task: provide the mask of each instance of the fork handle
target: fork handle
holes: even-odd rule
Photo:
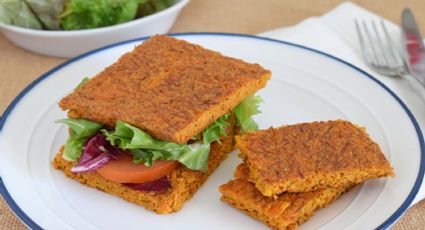
[[[403,75],[403,77],[408,81],[410,86],[419,94],[420,94],[422,98],[424,101],[425,103],[425,84],[420,81],[414,74],[410,73]]]

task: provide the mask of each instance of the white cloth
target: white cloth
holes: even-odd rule
[[[425,131],[425,102],[419,94],[411,86],[405,79],[399,78],[395,78],[379,75],[366,66],[362,59],[360,48],[358,44],[357,36],[354,23],[354,19],[364,20],[367,22],[373,20],[379,22],[382,18],[375,14],[350,2],[345,2],[320,17],[315,17],[309,18],[292,27],[282,28],[260,34],[260,36],[268,37],[287,41],[307,46],[333,55],[355,65],[371,74],[386,85],[402,99],[412,112],[417,120],[423,131]],[[400,28],[393,23],[383,19],[394,41],[398,44],[402,44],[396,39],[400,39]],[[425,185],[423,182],[421,188],[413,203],[416,203],[425,197]]]

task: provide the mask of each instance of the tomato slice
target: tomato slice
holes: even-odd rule
[[[124,154],[117,159],[109,161],[106,165],[96,170],[98,174],[105,178],[115,182],[122,183],[142,183],[146,182],[153,181],[162,177],[173,171],[178,165],[178,161],[162,161],[158,160],[150,167],[145,166],[143,163],[137,164],[133,163],[130,155]]]

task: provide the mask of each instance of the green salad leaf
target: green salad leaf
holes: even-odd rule
[[[142,163],[143,163],[147,166],[149,166],[153,165],[154,161],[160,159],[163,155],[160,151],[154,150],[153,150],[133,149],[129,151],[132,153],[133,157],[133,163],[137,164]]]
[[[258,108],[259,105],[262,101],[262,99],[258,96],[251,95],[243,100],[242,102],[233,109],[233,111],[236,117],[237,123],[237,125],[241,128],[241,132],[243,133],[249,131],[254,131],[258,130],[258,126],[252,118],[253,115],[261,113],[260,112]]]
[[[64,7],[64,1],[66,0],[26,0],[26,1],[28,5],[39,21],[42,25],[44,29],[53,30],[59,30],[60,28],[59,22],[60,22],[58,15],[61,14]]]
[[[205,172],[207,170],[209,154],[210,150],[210,144],[196,143],[191,144],[187,145],[187,150],[175,160],[177,160],[190,169],[197,169],[201,170]]]
[[[194,170],[200,170],[204,171],[207,169],[207,165],[210,149],[210,144],[194,143],[193,144],[185,145],[185,147],[179,151],[170,152],[158,150],[146,149],[130,149],[130,151],[133,155],[133,163],[143,163],[147,166],[153,165],[155,160],[175,160],[180,162],[188,168]]]
[[[73,30],[95,28],[118,24],[158,12],[174,4],[176,0],[0,0],[0,22],[17,26],[36,29],[55,30]]]
[[[102,126],[102,124],[87,120],[83,119],[76,119],[68,118],[66,119],[62,119],[55,122],[58,123],[63,123],[68,125],[70,129],[70,135],[65,145],[63,154],[63,158],[69,161],[77,161],[80,157],[82,153],[84,143],[91,137],[99,131]]]
[[[225,127],[229,125],[226,121],[230,115],[231,114],[225,114],[217,120],[215,121],[211,124],[204,130],[202,132],[203,143],[211,143],[215,141],[217,141],[221,144],[220,137],[221,137],[226,134]]]
[[[173,142],[158,140],[148,134],[140,129],[121,121],[117,121],[114,131],[109,131],[103,128],[102,132],[110,143],[124,149],[130,150],[133,155],[133,163],[139,163],[143,162],[146,166],[151,166],[155,160],[176,160],[180,162],[190,169],[195,170],[206,170],[206,168],[210,147],[210,143],[178,144]]]
[[[80,87],[86,83],[89,79],[88,77],[84,77],[81,81],[77,86],[76,89]]]
[[[142,17],[148,15],[149,15],[167,8],[175,3],[175,0],[149,0],[149,1],[145,3],[140,5],[138,11],[138,17]]]
[[[89,1],[85,0],[66,0],[65,7],[63,12],[59,17],[61,18],[60,23],[62,29],[67,30],[73,30],[93,28],[101,27],[118,24],[132,20],[136,17],[140,3],[146,3],[147,0],[93,0]]]
[[[42,29],[42,25],[38,20],[29,7],[26,1],[22,0],[0,0],[0,22],[21,27],[37,29]]]

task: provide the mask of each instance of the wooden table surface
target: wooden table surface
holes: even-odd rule
[[[198,31],[243,33],[254,34],[281,27],[293,25],[308,17],[319,16],[342,2],[335,0],[323,0],[319,1],[313,0],[234,0],[191,0],[178,18],[171,32],[193,32]],[[66,59],[55,58],[34,54],[16,47],[0,35],[0,114],[5,110],[7,106],[20,91],[32,81],[42,74]],[[410,6],[417,17],[418,23],[423,33],[425,33],[425,0],[356,0],[355,3],[388,19],[398,24],[400,20],[400,13],[404,7]],[[425,201],[419,203],[411,208],[391,229],[425,229]],[[14,216],[4,201],[0,198],[0,229],[25,229],[24,225]]]

